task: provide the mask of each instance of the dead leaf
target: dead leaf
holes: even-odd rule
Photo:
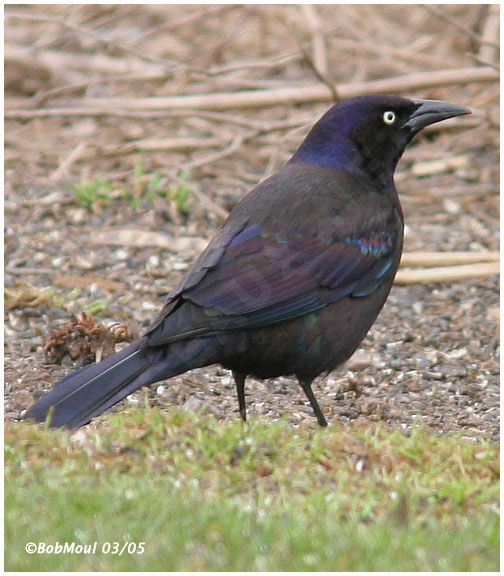
[[[77,315],[72,315],[68,323],[54,331],[46,341],[44,348],[46,362],[52,364],[60,364],[63,358],[67,354],[74,360],[80,360],[82,364],[88,364],[94,361],[98,361],[115,353],[115,344],[121,342],[130,342],[133,338],[127,326],[121,324],[117,324],[107,327],[100,323],[95,322],[94,317],[85,313]]]
[[[4,291],[5,305],[8,310],[16,308],[35,307],[45,304],[51,308],[54,304],[54,295],[50,288],[50,287],[39,288],[23,280],[17,281],[18,289],[10,288],[5,287]]]
[[[54,285],[63,285],[71,288],[86,289],[93,284],[96,284],[100,289],[105,290],[114,291],[123,289],[124,287],[122,283],[104,278],[100,276],[91,274],[86,276],[72,275],[58,276],[54,281]]]

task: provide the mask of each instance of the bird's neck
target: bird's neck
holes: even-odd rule
[[[318,166],[323,166],[347,172],[367,178],[371,178],[375,183],[386,187],[393,186],[393,176],[396,163],[394,161],[392,169],[389,159],[381,159],[379,155],[367,156],[363,150],[359,150],[351,140],[325,141],[307,137],[288,163],[306,163]]]

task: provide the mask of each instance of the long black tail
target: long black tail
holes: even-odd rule
[[[144,338],[133,343],[126,348],[100,362],[83,367],[62,380],[52,391],[42,398],[28,410],[25,417],[39,421],[45,421],[50,411],[50,426],[55,427],[64,426],[74,428],[87,424],[90,420],[118,402],[141,387],[163,379],[169,378],[190,369],[212,363],[212,346],[204,339],[173,343],[169,348],[154,348],[146,346]]]

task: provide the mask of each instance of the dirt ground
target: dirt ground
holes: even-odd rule
[[[346,94],[375,80],[405,78],[393,90],[405,96],[450,100],[470,107],[475,113],[429,130],[406,150],[396,177],[406,220],[405,251],[486,253],[499,247],[499,83],[490,77],[498,65],[498,6],[478,5],[288,6],[13,5],[6,7],[5,130],[5,416],[13,420],[72,368],[68,357],[59,365],[45,363],[44,347],[54,329],[67,325],[72,313],[94,310],[97,323],[125,325],[132,334],[140,335],[162,306],[163,297],[177,282],[241,197],[288,159],[310,127],[331,104],[332,92]],[[484,275],[475,264],[466,279],[404,284],[398,280],[380,317],[352,359],[333,373],[318,379],[313,388],[329,421],[380,421],[406,432],[421,422],[437,432],[457,431],[469,438],[499,439],[499,287],[497,274]],[[237,418],[237,401],[229,372],[210,366],[155,385],[147,392],[151,404],[209,410],[220,418]],[[285,415],[293,425],[315,422],[306,399],[292,378],[260,382],[247,380],[248,415],[273,420]],[[468,80],[418,82],[420,75],[457,69]],[[143,403],[143,391],[131,397],[131,403]],[[297,88],[296,99],[286,93]]]

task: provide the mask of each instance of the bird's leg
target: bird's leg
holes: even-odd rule
[[[245,387],[245,383],[246,375],[239,372],[233,371],[233,377],[235,381],[239,405],[239,410],[242,421],[246,421],[246,414],[245,393],[244,391]]]
[[[325,427],[328,425],[326,420],[314,395],[311,387],[312,381],[310,380],[301,380],[300,378],[299,382],[303,389],[307,397],[316,416],[319,426]]]

